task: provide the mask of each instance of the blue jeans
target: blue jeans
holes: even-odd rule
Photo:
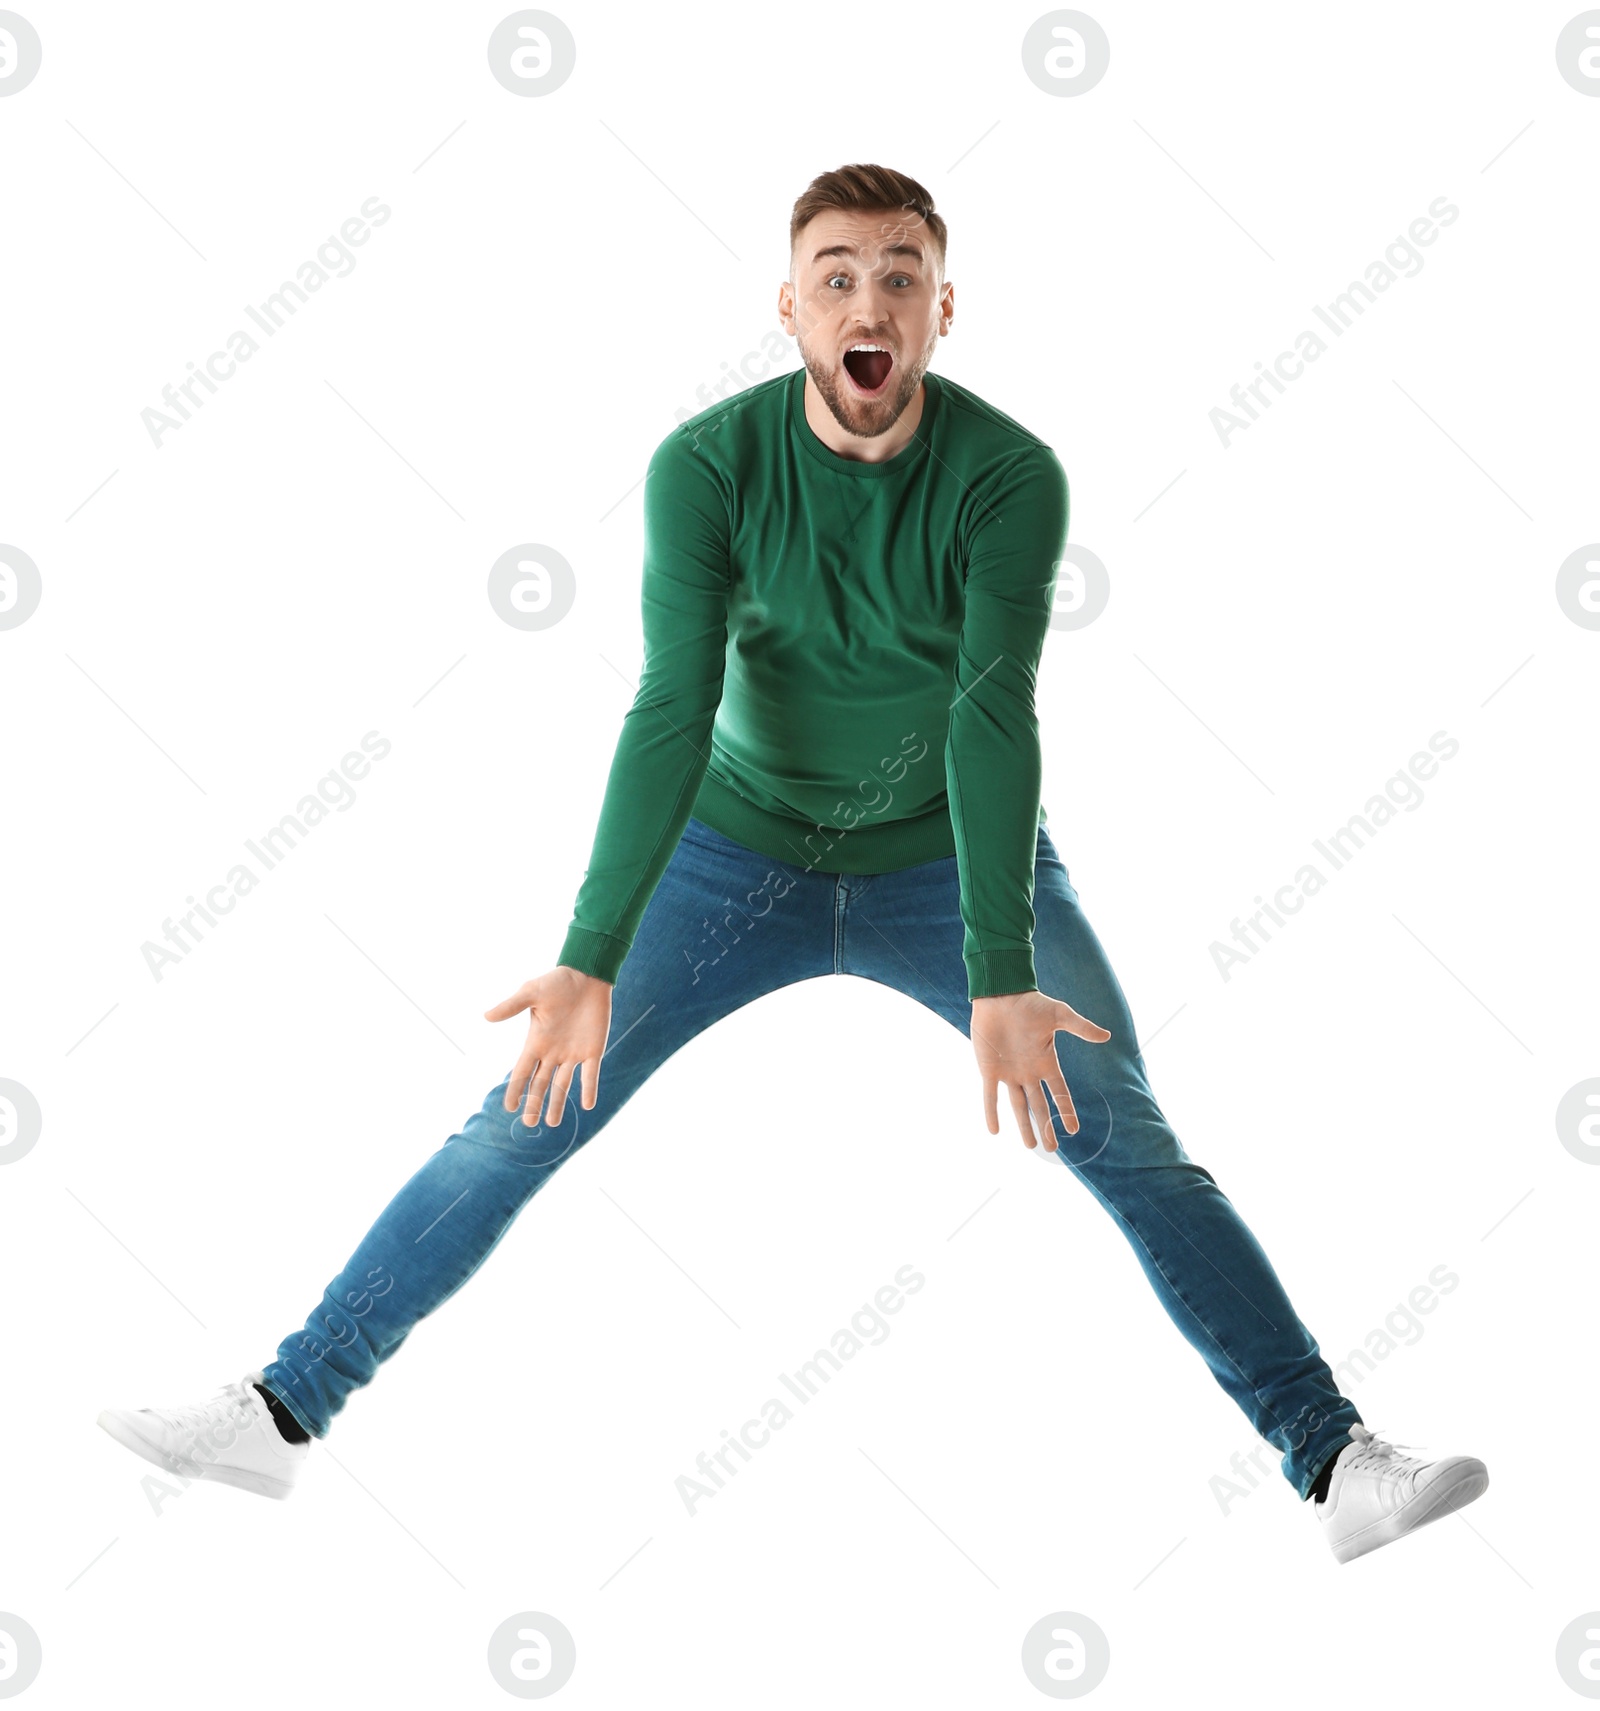
[[[479,1269],[535,1192],[609,1122],[658,1066],[716,1021],[766,993],[814,977],[849,973],[905,992],[971,1036],[955,856],[869,877],[810,871],[759,855],[692,817],[648,906],[613,993],[612,1024],[594,1109],[582,1111],[575,1075],[560,1125],[530,1127],[502,1107],[509,1071],[464,1124],[429,1157],[390,1201],[304,1324],[285,1339],[263,1379],[309,1433],[322,1438],[353,1391],[369,1382],[420,1320],[437,1309]],[[1034,948],[1039,987],[1111,1031],[1111,1040],[1094,1044],[1058,1031],[1055,1047],[1081,1123],[1072,1136],[1049,1099],[1061,1161],[1116,1220],[1170,1318],[1259,1434],[1282,1452],[1282,1471],[1302,1498],[1361,1416],[1342,1394],[1257,1240],[1208,1171],[1190,1160],[1153,1097],[1126,1000],[1046,828],[1040,826],[1036,855]],[[1001,1089],[1002,1134],[1012,1133],[1008,1099]],[[968,1121],[979,1120],[977,1076]]]

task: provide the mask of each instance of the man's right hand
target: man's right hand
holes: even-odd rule
[[[581,1107],[592,1110],[596,1102],[600,1067],[610,1030],[612,984],[563,965],[521,986],[516,993],[484,1013],[487,1020],[500,1022],[526,1009],[530,1012],[527,1039],[507,1085],[504,1109],[515,1111],[532,1076],[522,1122],[529,1127],[537,1126],[548,1091],[550,1098],[549,1125],[560,1125],[573,1072],[581,1066]]]

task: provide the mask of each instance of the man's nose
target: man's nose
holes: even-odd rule
[[[868,274],[858,286],[855,300],[852,306],[858,327],[863,329],[860,336],[871,339],[887,326],[890,292],[884,279]]]

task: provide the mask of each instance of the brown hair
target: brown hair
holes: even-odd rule
[[[943,278],[948,233],[946,223],[935,210],[932,195],[914,179],[886,167],[870,164],[850,164],[817,176],[793,205],[790,226],[791,269],[801,231],[815,216],[828,209],[889,213],[903,216],[902,223],[907,231],[925,227],[937,260],[938,278]]]

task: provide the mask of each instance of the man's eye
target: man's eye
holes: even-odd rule
[[[908,287],[914,286],[915,282],[911,276],[901,274],[892,277],[894,281],[901,282]],[[839,272],[827,279],[826,284],[831,286],[837,281],[848,277]]]

